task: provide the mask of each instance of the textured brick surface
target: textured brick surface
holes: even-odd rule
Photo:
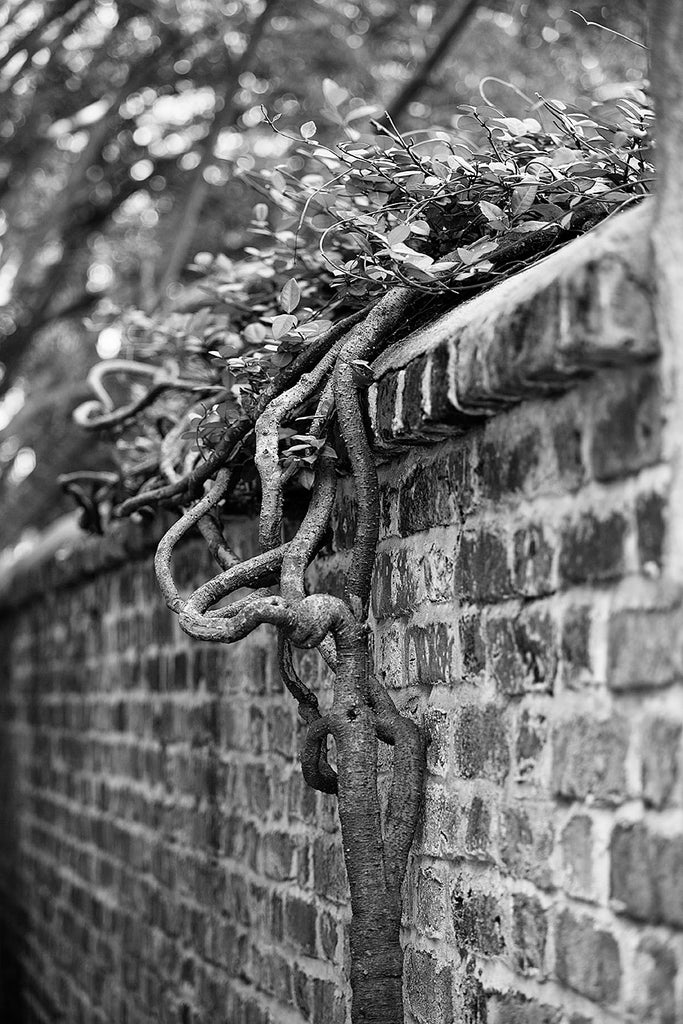
[[[406,356],[387,357],[367,398],[381,449],[381,540],[374,572],[371,621],[377,670],[401,706],[424,724],[429,744],[425,798],[404,890],[406,1024],[683,1024],[683,606],[670,495],[677,467],[665,460],[681,441],[670,433],[672,388],[658,361],[643,239],[626,240],[612,221],[605,252],[590,239],[424,330]],[[304,787],[296,759],[300,724],[276,672],[273,637],[264,629],[232,648],[189,643],[155,591],[149,557],[155,532],[134,527],[65,558],[36,564],[4,585],[0,663],[0,1020],[15,1024],[78,1024],[348,1024],[348,895],[334,801]],[[332,549],[311,574],[311,586],[340,592],[357,517],[353,488],[340,481]],[[195,541],[180,553],[177,569],[184,589],[211,571]],[[296,655],[301,677],[327,701],[331,680],[314,653]],[[253,545],[254,524],[234,522],[240,551]],[[385,793],[391,756],[383,750],[380,789]]]

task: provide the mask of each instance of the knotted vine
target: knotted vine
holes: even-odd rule
[[[351,898],[351,976],[354,1024],[402,1024],[401,888],[420,807],[425,758],[419,726],[400,713],[374,671],[369,644],[368,605],[379,526],[378,474],[364,400],[375,358],[422,317],[494,284],[647,191],[648,107],[628,100],[624,123],[608,122],[539,101],[551,127],[537,121],[464,114],[485,137],[478,150],[469,136],[443,132],[418,140],[377,125],[379,134],[365,144],[354,128],[335,152],[317,145],[312,121],[301,127],[305,158],[323,167],[325,175],[286,175],[286,169],[268,174],[256,185],[273,206],[257,204],[253,227],[269,244],[238,263],[221,257],[196,260],[193,270],[204,277],[200,300],[156,317],[136,311],[122,317],[134,358],[114,359],[96,366],[89,377],[96,397],[75,411],[81,427],[115,433],[121,474],[68,474],[63,483],[82,505],[85,526],[97,531],[111,518],[171,509],[180,515],[158,544],[154,567],[165,601],[189,637],[233,644],[264,623],[277,630],[280,672],[305,724],[300,755],[303,777],[312,788],[336,795]],[[306,572],[329,531],[340,472],[353,478],[358,513],[343,597],[307,591]],[[173,551],[189,534],[200,532],[220,570],[191,593],[181,593],[173,574]],[[246,493],[259,500],[259,554],[240,561],[224,532],[225,513]],[[331,703],[325,711],[295,670],[294,648],[316,649],[335,673]],[[285,541],[284,504],[292,486],[308,492],[307,509]],[[378,745],[394,748],[387,807],[381,810],[378,792]],[[125,379],[127,401],[116,400],[111,384]],[[339,118],[343,90],[327,90]],[[277,229],[268,223],[275,205],[285,212]]]

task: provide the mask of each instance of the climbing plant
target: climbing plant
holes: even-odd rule
[[[68,474],[63,483],[82,504],[84,525],[99,531],[109,518],[152,515],[160,507],[179,514],[157,547],[155,563],[160,589],[184,631],[195,639],[233,643],[265,622],[277,629],[280,672],[305,724],[301,761],[304,778],[314,789],[336,794],[351,895],[351,976],[354,1024],[399,1024],[402,1020],[401,887],[421,801],[425,743],[417,725],[399,712],[374,672],[369,644],[368,603],[379,524],[377,467],[364,404],[377,355],[420,322],[519,271],[647,192],[652,178],[650,131],[652,116],[644,94],[583,111],[538,98],[526,119],[510,118],[490,106],[465,108],[455,129],[399,132],[387,116],[365,127],[374,113],[328,80],[322,115],[339,126],[340,140],[335,149],[318,144],[313,120],[294,131],[263,110],[264,119],[288,142],[287,157],[279,167],[254,179],[253,244],[237,262],[220,255],[197,254],[181,293],[158,312],[115,311],[96,325],[123,336],[123,357],[102,362],[90,374],[95,397],[75,412],[83,428],[112,433],[120,469],[116,474]],[[358,508],[355,539],[343,597],[307,592],[305,572],[325,541],[340,473],[353,476]],[[220,570],[192,593],[181,593],[173,575],[173,550],[194,529],[202,534]],[[241,562],[232,551],[223,524],[233,504],[244,497],[259,501],[260,553]],[[294,670],[293,648],[315,648],[336,674],[331,701],[325,710]],[[393,772],[386,810],[381,812],[377,786],[378,744],[393,746]],[[284,537],[284,503],[288,491],[307,495],[305,512]]]

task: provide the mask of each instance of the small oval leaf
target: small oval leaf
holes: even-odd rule
[[[301,125],[300,131],[301,137],[307,140],[311,138],[315,135],[317,131],[317,127],[314,121],[312,120]]]
[[[297,323],[297,317],[289,314],[282,314],[274,317],[272,324],[272,334],[274,339],[278,340],[285,336]]]
[[[282,289],[280,296],[280,304],[285,313],[293,313],[300,301],[301,297],[301,290],[296,280],[292,278],[286,282]]]

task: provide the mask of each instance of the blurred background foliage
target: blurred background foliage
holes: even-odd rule
[[[74,468],[107,468],[109,450],[71,425],[70,411],[86,397],[85,373],[99,359],[118,355],[117,332],[101,328],[111,310],[132,306],[150,312],[177,299],[191,259],[199,252],[239,257],[253,241],[248,229],[259,194],[253,189],[253,173],[279,165],[289,142],[264,121],[263,108],[286,130],[315,117],[319,140],[334,145],[338,126],[324,114],[323,81],[329,79],[378,111],[388,109],[401,129],[456,125],[459,104],[482,102],[478,85],[487,75],[486,97],[514,116],[528,116],[529,104],[514,90],[580,104],[627,95],[642,85],[647,51],[628,40],[645,41],[645,6],[642,0],[421,0],[413,3],[381,0],[7,0],[0,14],[0,504],[0,548],[12,545],[71,507],[56,485],[56,475]]]

